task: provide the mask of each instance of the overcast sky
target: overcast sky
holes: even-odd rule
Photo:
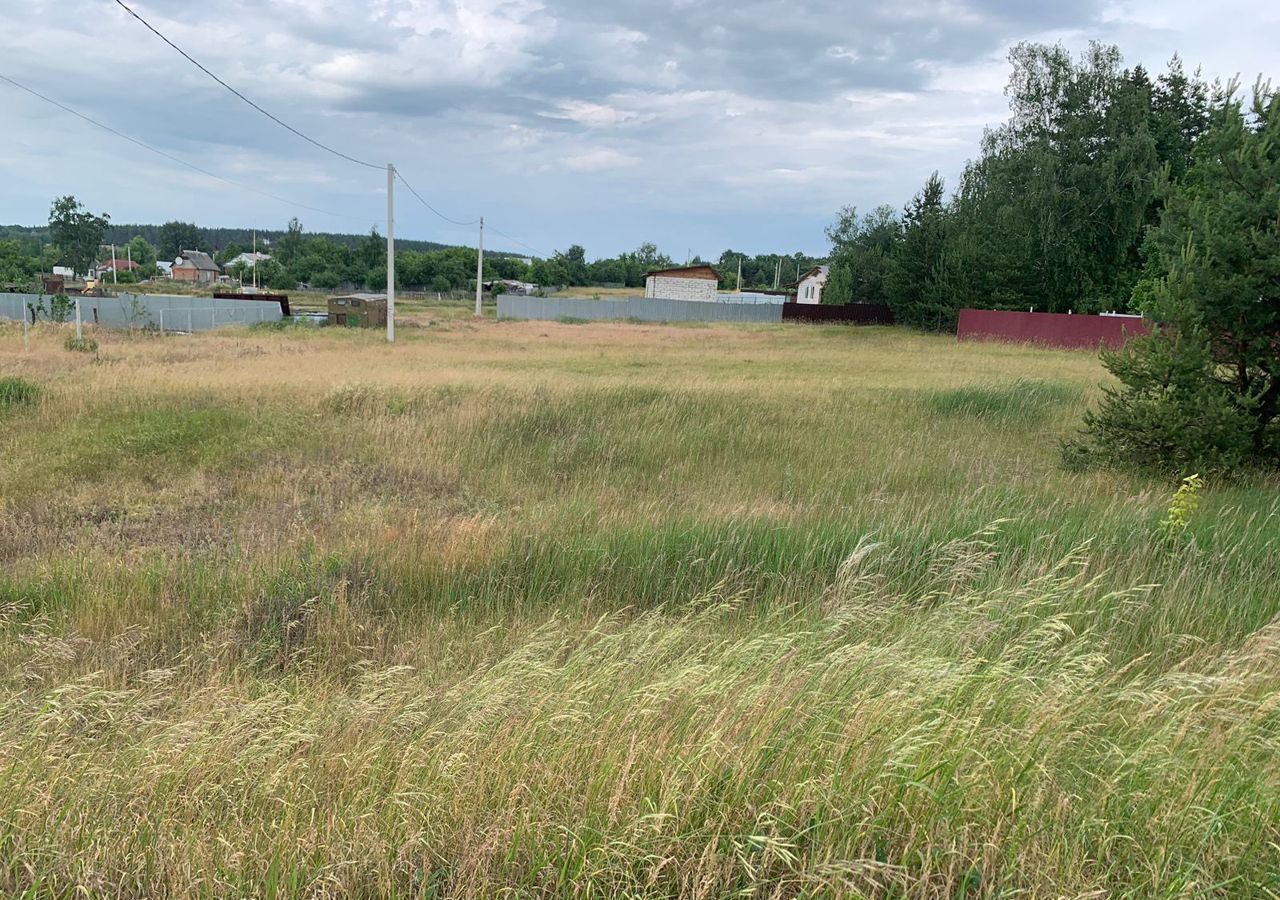
[[[935,168],[953,183],[986,127],[1005,117],[1006,49],[1019,40],[1059,41],[1076,51],[1093,38],[1119,44],[1128,62],[1159,70],[1175,51],[1210,77],[1280,75],[1276,51],[1280,5],[1262,2],[1169,0],[1025,2],[1010,0],[499,0],[204,0],[128,0],[137,10],[190,54],[288,123],[356,157],[395,164],[430,203],[457,220],[484,214],[497,228],[543,253],[580,242],[594,259],[652,240],[671,255],[827,249],[823,230],[843,204],[901,206]],[[309,230],[385,232],[385,175],[326,155],[270,122],[211,81],[110,0],[1,0],[0,71],[119,130],[212,172],[333,215],[300,208],[212,180],[115,138],[0,82],[5,135],[0,144],[0,223],[44,223],[53,196],[69,193],[118,222],[192,220],[202,225],[281,227],[295,213]],[[442,222],[401,189],[396,193],[399,236],[474,244],[474,232]],[[519,250],[510,240],[491,233],[489,246]]]

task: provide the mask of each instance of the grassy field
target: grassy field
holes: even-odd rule
[[[1175,483],[1058,469],[1056,451],[1104,377],[1093,355],[980,345],[886,329],[472,322],[461,307],[423,308],[390,349],[375,334],[343,329],[238,330],[170,338],[99,332],[97,355],[65,351],[63,330],[35,329],[29,354],[12,324],[1,327],[0,447],[0,895],[27,897],[1178,897],[1280,897],[1280,482],[1210,485],[1184,534],[1160,529]]]

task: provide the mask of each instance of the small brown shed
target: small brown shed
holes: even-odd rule
[[[333,297],[328,300],[328,325],[344,325],[356,327],[385,327],[387,323],[387,300],[385,294],[357,293]]]

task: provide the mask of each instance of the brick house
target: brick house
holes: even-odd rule
[[[710,265],[697,265],[654,271],[646,274],[645,298],[651,298],[715,302],[718,298],[719,273]]]
[[[99,278],[104,278],[110,275],[113,271],[117,272],[136,271],[140,268],[138,264],[128,259],[108,259],[97,264],[90,272],[91,276]]]
[[[171,271],[171,276],[174,280],[201,283],[211,283],[217,281],[221,273],[221,269],[208,254],[198,251],[191,251],[183,250],[174,262]]]

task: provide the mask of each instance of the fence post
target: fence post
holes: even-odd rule
[[[76,327],[76,335],[77,341],[82,340],[82,327],[81,304],[81,299],[76,296],[75,303]]]
[[[29,352],[29,324],[26,310],[22,310],[23,334],[24,352]]]
[[[188,331],[189,335],[193,333],[192,320],[192,310],[190,307],[187,309]]]
[[[159,312],[159,330],[162,337],[165,333],[164,320],[164,314],[166,310],[162,308]]]

